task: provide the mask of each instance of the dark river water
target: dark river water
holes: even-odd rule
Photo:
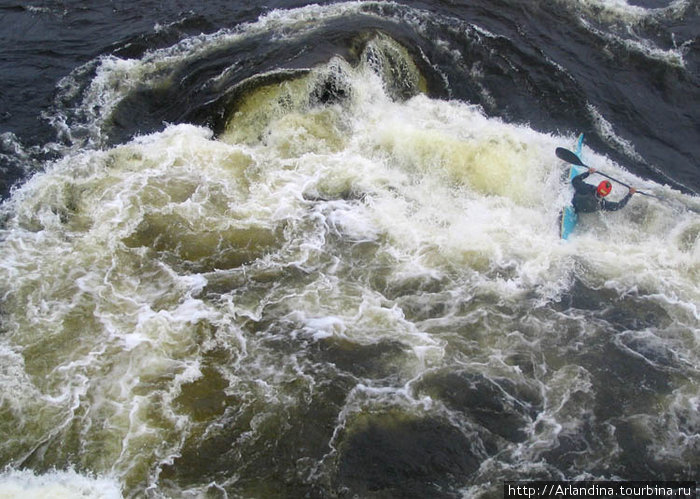
[[[700,7],[696,1],[568,0],[308,3],[304,2],[66,1],[0,1],[0,497],[502,498],[504,480],[700,480],[700,174]],[[557,217],[571,197],[566,165],[553,154],[556,147],[572,148],[582,132],[584,162],[655,197],[635,195],[623,211],[583,215],[569,241],[559,239]],[[610,198],[619,200],[628,190],[616,183]]]

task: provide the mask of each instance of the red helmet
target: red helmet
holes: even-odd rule
[[[610,193],[612,189],[612,185],[609,181],[605,180],[601,182],[600,183],[597,188],[597,194],[602,197],[606,196]]]

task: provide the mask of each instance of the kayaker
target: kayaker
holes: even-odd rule
[[[576,213],[588,213],[600,210],[607,211],[615,211],[624,207],[636,191],[636,189],[630,186],[628,194],[623,199],[618,202],[609,201],[604,198],[612,191],[612,185],[608,180],[604,180],[596,186],[583,182],[590,175],[596,172],[596,168],[589,168],[589,170],[573,178],[572,182],[575,192],[572,201]]]

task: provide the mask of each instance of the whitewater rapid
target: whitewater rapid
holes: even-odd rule
[[[468,497],[500,491],[502,479],[628,479],[647,472],[671,479],[698,468],[698,368],[700,249],[698,199],[634,175],[586,145],[586,163],[664,199],[635,196],[624,211],[586,216],[569,242],[560,240],[556,219],[572,194],[564,180],[568,167],[554,156],[555,147],[572,147],[575,136],[543,133],[487,115],[482,106],[429,97],[412,53],[382,32],[368,38],[354,61],[338,56],[305,70],[259,75],[242,84],[220,130],[194,124],[167,124],[161,129],[112,146],[104,137],[107,119],[138,79],[173,64],[168,57],[200,57],[212,39],[206,36],[136,61],[104,59],[89,88],[97,100],[80,110],[90,129],[66,125],[66,134],[82,130],[85,139],[14,190],[2,206],[0,237],[0,435],[0,461],[10,466],[1,476],[0,491],[58,486],[66,481],[113,496],[200,494],[269,497],[279,493],[366,494],[402,483],[425,495],[449,489]],[[311,7],[279,20],[274,14],[229,36],[253,36],[282,24],[287,31],[313,15],[339,12]]]

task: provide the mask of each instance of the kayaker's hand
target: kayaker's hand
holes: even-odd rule
[[[592,167],[589,168],[589,173],[592,174],[596,172],[596,169]]]
[[[636,193],[637,191],[637,189],[633,187],[630,187],[629,189],[629,193],[632,194]]]

